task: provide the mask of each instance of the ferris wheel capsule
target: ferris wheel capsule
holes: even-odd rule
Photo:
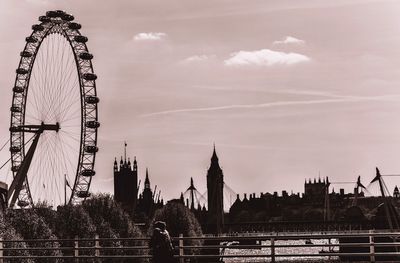
[[[19,170],[20,166],[18,164],[17,166],[13,166],[11,167],[11,171],[16,172]]]
[[[85,101],[89,104],[95,104],[99,103],[99,98],[96,96],[87,96],[85,99]]]
[[[84,73],[83,75],[83,79],[87,80],[92,81],[97,79],[97,75],[93,73]]]
[[[69,22],[74,20],[74,16],[69,14],[65,14],[61,16],[62,19]]]
[[[86,36],[78,35],[79,36],[75,36],[74,39],[76,42],[81,43],[85,43],[89,40],[88,39]]]
[[[100,127],[100,122],[96,121],[87,121],[85,125],[86,125],[87,128],[95,129]]]
[[[17,202],[18,206],[23,208],[29,206],[29,202],[22,200],[20,200]]]
[[[86,169],[82,171],[81,174],[81,175],[86,177],[90,177],[95,175],[95,171],[90,169]]]
[[[11,153],[15,153],[20,152],[21,149],[19,147],[15,146],[11,146],[9,150],[10,150]]]
[[[22,51],[20,54],[21,57],[28,57],[26,58],[32,57],[33,54],[31,52],[27,51]]]
[[[75,194],[80,198],[86,198],[90,197],[90,193],[86,191],[80,191]]]
[[[32,26],[32,30],[37,31],[43,31],[44,29],[45,28],[41,25],[37,24],[33,25]]]
[[[92,54],[87,52],[82,52],[84,53],[79,54],[79,57],[84,60],[89,60],[93,59],[93,55]]]
[[[68,24],[69,29],[76,30],[80,30],[81,28],[81,24],[73,22],[72,22]]]
[[[47,16],[40,16],[39,19],[40,22],[50,22],[51,20],[51,18]]]
[[[89,145],[84,147],[85,152],[90,153],[94,153],[98,152],[98,147],[93,145]]]
[[[31,36],[27,37],[26,38],[26,42],[31,43],[37,43],[38,41],[35,37]]]
[[[13,105],[15,106],[11,106],[10,111],[15,113],[19,113],[22,112],[21,107],[17,106]]]
[[[56,11],[47,11],[46,14],[46,16],[52,18],[56,18],[58,15]]]
[[[13,88],[13,92],[18,93],[23,93],[24,92],[24,88],[19,86],[14,86]]]
[[[22,68],[18,68],[16,71],[17,74],[25,75],[26,74],[29,72],[27,69]]]

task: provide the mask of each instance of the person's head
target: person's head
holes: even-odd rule
[[[164,231],[166,228],[166,223],[162,221],[156,221],[153,226],[154,228],[158,228],[162,231]]]

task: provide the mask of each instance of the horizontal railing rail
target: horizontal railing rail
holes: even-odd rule
[[[254,233],[243,235],[209,236],[185,237],[181,235],[171,239],[177,244],[175,256],[182,263],[192,259],[215,259],[220,260],[226,258],[236,259],[250,258],[267,259],[272,262],[294,258],[298,260],[309,258],[331,259],[346,258],[362,258],[374,263],[377,259],[394,259],[400,263],[400,231],[385,232],[372,230],[368,231],[346,232],[290,233],[276,233],[260,234]],[[95,238],[49,239],[5,240],[0,239],[0,263],[13,259],[83,259],[96,259],[100,261],[108,259],[152,259],[152,250],[148,245],[150,237],[138,238],[100,238],[96,234]],[[9,247],[18,242],[24,242],[28,247]],[[54,251],[60,251],[59,255],[42,255]],[[289,248],[303,251],[287,252]],[[23,251],[29,255],[16,254]],[[200,241],[193,245],[192,241]],[[304,249],[314,249],[313,252]],[[257,250],[256,254],[253,250]]]

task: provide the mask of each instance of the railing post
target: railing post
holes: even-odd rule
[[[328,252],[331,253],[332,253],[333,250],[331,246],[328,246]],[[328,238],[328,244],[331,245],[331,240],[332,239]],[[331,260],[331,256],[328,256],[328,260]]]
[[[74,255],[75,261],[76,263],[79,262],[79,251],[78,247],[79,248],[78,238],[79,237],[75,236],[74,247]]]
[[[100,252],[99,248],[100,248],[99,240],[99,236],[97,233],[95,236],[95,257],[99,257],[100,256]]]
[[[3,244],[3,240],[0,236],[0,263],[1,263],[5,262],[3,260],[3,246],[4,248]]]
[[[273,238],[272,237],[270,241],[271,245],[271,262],[274,263],[275,263],[275,239]]]
[[[369,234],[370,233],[369,237],[370,251],[370,262],[375,262],[375,251],[374,240],[374,236],[373,236],[370,234],[374,233],[374,230],[369,230]]]
[[[183,239],[183,234],[179,234],[179,261],[180,263],[184,263],[184,257],[183,259],[184,253],[183,244],[184,246]]]

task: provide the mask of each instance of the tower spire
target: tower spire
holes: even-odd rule
[[[150,189],[150,182],[148,174],[148,169],[146,166],[146,171],[145,184],[145,188]]]
[[[118,163],[117,165],[117,160],[115,156],[114,167],[114,171],[117,171],[118,169],[118,165],[117,167]]]
[[[137,165],[136,156],[134,157],[133,166],[133,170],[136,171],[137,171]]]
[[[213,161],[217,161],[218,163],[218,159],[216,151],[215,142],[213,145],[213,152],[211,160]]]
[[[127,144],[125,140],[124,145],[124,160],[126,163],[126,154]]]

